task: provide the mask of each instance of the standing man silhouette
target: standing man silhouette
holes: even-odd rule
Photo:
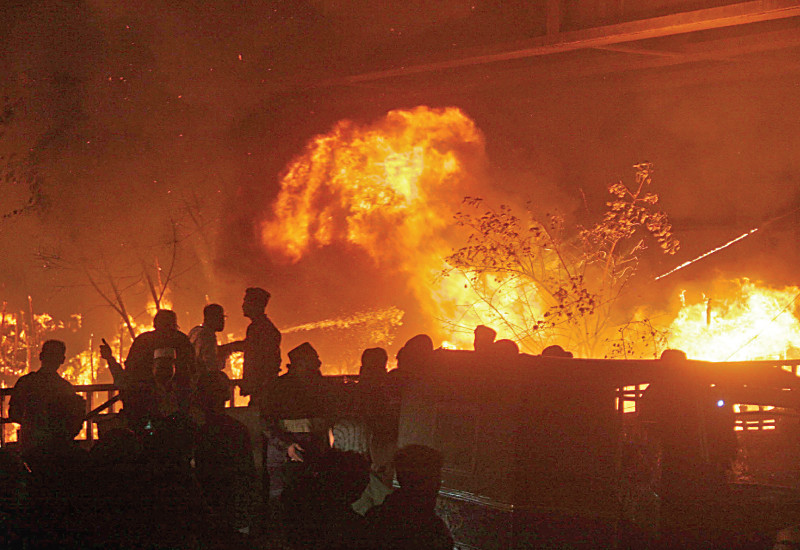
[[[276,379],[280,370],[281,362],[281,354],[280,350],[281,334],[264,312],[271,296],[266,290],[256,287],[246,288],[242,307],[243,315],[251,320],[247,329],[245,340],[238,342],[236,346],[231,346],[232,350],[244,352],[244,359],[242,379],[240,386],[240,395],[257,397],[265,391],[268,385]],[[253,397],[251,397],[251,404],[255,404]]]
[[[36,447],[46,447],[68,443],[77,435],[81,428],[85,411],[85,400],[76,394],[72,384],[60,376],[58,371],[65,361],[66,345],[60,340],[47,340],[42,346],[39,356],[41,363],[40,369],[23,376],[15,384],[9,406],[9,419],[21,425],[20,434],[20,443],[24,451]]]
[[[223,331],[225,327],[225,315],[223,307],[218,304],[210,304],[205,306],[203,313],[204,318],[203,324],[195,327],[189,332],[188,336],[195,349],[198,370],[197,374],[198,378],[209,372],[222,371],[225,367],[225,360],[229,352],[229,347],[218,345],[216,333]]]
[[[227,344],[226,351],[237,352],[244,352],[242,379],[240,383],[240,396],[250,396],[250,411],[260,415],[270,407],[264,400],[277,379],[281,364],[281,355],[280,351],[281,333],[264,313],[270,298],[270,293],[261,288],[253,287],[246,289],[242,307],[243,315],[251,321],[247,329],[245,339]],[[261,463],[262,471],[262,490],[263,506],[262,517],[269,518],[269,490],[271,483],[267,464],[268,438],[263,430],[263,426],[255,431],[250,423],[251,438],[255,447],[262,450],[260,459],[256,458],[256,463]]]

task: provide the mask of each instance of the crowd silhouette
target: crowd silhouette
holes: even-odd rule
[[[138,336],[121,364],[104,339],[99,351],[120,391],[123,410],[105,418],[98,441],[89,449],[75,441],[86,417],[86,403],[58,372],[66,357],[65,343],[51,339],[41,346],[40,369],[19,378],[11,396],[8,419],[20,425],[17,445],[0,447],[0,548],[179,549],[335,549],[446,550],[455,544],[446,523],[435,514],[442,475],[443,457],[439,451],[419,444],[397,448],[404,391],[415,386],[429,367],[435,350],[431,337],[421,334],[409,339],[396,354],[397,368],[389,371],[387,350],[374,347],[363,351],[358,381],[345,393],[321,372],[321,359],[309,341],[289,350],[285,373],[281,373],[281,334],[265,313],[271,294],[260,288],[247,288],[241,310],[250,321],[244,340],[219,346],[216,334],[225,328],[225,311],[218,303],[205,306],[202,325],[182,334],[173,311],[160,309],[153,318],[153,330]],[[710,418],[696,404],[718,401],[715,390],[696,382],[688,393],[681,390],[688,379],[685,353],[669,350],[662,359],[675,374],[650,388],[642,402],[642,418],[665,445],[661,463],[665,502],[677,502],[663,517],[666,526],[698,525],[694,532],[709,531],[711,523],[700,521],[707,504],[695,498],[699,486],[705,496],[725,492],[724,472],[735,454],[731,416],[722,407]],[[502,364],[511,363],[520,350],[512,340],[497,340],[495,330],[481,325],[474,330],[474,358]],[[725,440],[709,442],[714,456],[698,457],[684,437],[701,418],[718,424],[711,433],[724,434]],[[225,409],[233,394],[233,382],[223,371],[227,357],[236,351],[245,354],[240,394],[250,396],[248,408]],[[541,352],[557,369],[567,364],[573,354],[554,344]],[[701,416],[679,416],[683,424],[672,419],[675,406]]]
[[[271,294],[260,288],[247,288],[241,309],[250,322],[244,340],[219,346],[216,334],[225,328],[225,309],[214,303],[203,310],[203,323],[184,335],[172,310],[160,309],[153,318],[153,330],[137,336],[124,362],[119,362],[104,339],[99,351],[120,391],[123,409],[101,425],[100,437],[89,450],[74,440],[85,420],[86,402],[58,372],[66,357],[65,343],[49,339],[40,350],[41,369],[19,378],[11,397],[8,419],[20,425],[18,443],[0,449],[2,492],[0,548],[202,549],[247,548],[417,549],[453,547],[452,537],[433,511],[442,470],[441,453],[420,445],[397,449],[402,384],[424,366],[424,355],[433,351],[432,340],[423,334],[412,339],[398,352],[398,369],[387,372],[388,354],[380,347],[363,352],[359,382],[344,408],[322,375],[319,354],[308,341],[287,352],[286,372],[281,375],[281,334],[265,313]],[[236,351],[245,353],[240,393],[251,398],[244,416],[255,417],[258,432],[224,406],[232,395],[232,382],[223,370],[227,356]]]

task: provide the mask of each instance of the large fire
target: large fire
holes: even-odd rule
[[[485,158],[483,138],[473,121],[457,108],[434,109],[422,106],[411,110],[395,110],[371,125],[360,125],[347,120],[337,123],[329,133],[312,138],[303,154],[292,161],[283,175],[271,218],[261,225],[263,244],[273,253],[295,263],[315,249],[332,245],[360,247],[378,266],[403,274],[417,301],[430,318],[438,321],[445,346],[470,347],[471,329],[478,324],[494,325],[504,337],[517,335],[516,327],[530,326],[530,320],[542,314],[530,287],[514,284],[514,279],[496,280],[489,274],[478,282],[487,286],[477,292],[472,281],[457,273],[441,278],[445,258],[451,253],[459,235],[454,234],[454,215],[461,207],[463,198],[476,192],[471,170]],[[706,302],[684,305],[670,325],[651,328],[668,337],[657,345],[684,349],[692,359],[741,360],[784,356],[800,346],[800,325],[790,306],[799,289],[773,289],[745,281]],[[635,345],[625,357],[651,357],[661,349],[636,350]],[[480,298],[490,293],[492,303]]]
[[[315,249],[332,245],[354,246],[364,250],[377,266],[403,275],[423,311],[439,323],[445,346],[469,347],[472,327],[483,322],[500,329],[501,337],[515,335],[514,324],[525,326],[531,316],[540,315],[535,297],[520,294],[520,287],[487,276],[485,282],[493,297],[492,304],[482,301],[472,281],[459,274],[441,277],[446,260],[461,236],[454,233],[454,215],[462,206],[462,199],[476,191],[475,171],[485,159],[483,136],[469,117],[459,109],[418,107],[412,110],[395,110],[370,126],[342,120],[329,133],[312,138],[305,151],[287,167],[271,218],[261,225],[263,243],[268,249],[294,263]],[[667,326],[647,326],[653,336],[658,332],[661,339],[651,338],[649,349],[625,348],[625,357],[654,357],[664,346],[685,350],[690,358],[717,361],[800,357],[800,323],[793,308],[800,293],[798,287],[774,288],[744,279],[715,287],[712,298],[684,304],[675,315],[660,315],[674,320]],[[47,314],[34,314],[32,302],[28,312],[0,312],[0,373],[10,377],[1,383],[7,384],[36,365],[33,352],[52,330],[69,328],[67,323],[57,323]],[[346,329],[355,325],[366,325],[375,344],[391,341],[391,331],[402,322],[403,311],[389,308],[285,328],[284,333],[323,329]],[[71,354],[63,374],[76,384],[96,383],[103,368],[97,352],[100,340],[91,336],[85,350]],[[116,336],[107,338],[121,359],[132,335],[151,328],[131,321]],[[228,370],[235,379],[241,376],[242,358],[238,353],[229,360]],[[156,307],[151,303],[147,311],[154,315]]]
[[[744,279],[729,282],[713,296],[703,301],[683,305],[669,328],[668,339],[670,347],[684,350],[691,359],[715,361],[732,361],[766,359],[780,359],[800,357],[800,321],[795,314],[795,303],[800,295],[800,287],[772,288],[766,285]]]
[[[459,109],[419,107],[409,111],[393,110],[375,124],[363,126],[342,120],[329,133],[312,138],[305,152],[291,163],[281,181],[281,189],[273,208],[273,217],[263,224],[262,236],[265,247],[295,262],[313,249],[335,244],[355,245],[366,251],[378,266],[404,274],[410,289],[424,310],[433,318],[447,323],[456,320],[461,305],[475,301],[462,277],[437,277],[445,266],[443,259],[450,253],[454,215],[473,186],[470,167],[482,161],[485,156],[483,138],[472,120]]]

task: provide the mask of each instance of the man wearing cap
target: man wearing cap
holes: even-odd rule
[[[174,348],[158,348],[154,350],[150,363],[150,376],[144,376],[139,372],[133,372],[129,369],[124,369],[114,357],[109,345],[104,340],[100,350],[101,357],[105,360],[114,380],[115,385],[120,389],[124,405],[124,411],[130,428],[138,430],[151,419],[168,417],[187,410],[189,402],[185,390],[176,386],[175,377],[177,352]]]
[[[262,395],[261,410],[266,420],[269,439],[266,451],[265,483],[272,479],[271,488],[274,497],[283,489],[282,483],[303,469],[298,467],[308,456],[315,457],[321,455],[328,446],[328,420],[324,417],[325,411],[321,381],[321,362],[315,348],[306,342],[288,352],[287,372],[276,379]],[[279,471],[283,472],[281,476],[276,475]]]
[[[242,379],[240,386],[240,392],[243,396],[256,395],[264,391],[267,386],[276,379],[280,369],[281,361],[280,344],[282,335],[264,312],[271,296],[266,290],[256,287],[246,288],[242,307],[243,315],[251,321],[247,329],[245,340],[226,345],[226,351],[244,351],[244,359]]]
[[[125,369],[129,377],[146,380],[152,376],[154,354],[157,349],[173,349],[175,353],[175,383],[182,388],[189,388],[191,379],[195,371],[195,355],[194,348],[187,335],[178,329],[177,316],[174,311],[160,308],[153,319],[153,331],[142,333],[134,339],[125,362]]]

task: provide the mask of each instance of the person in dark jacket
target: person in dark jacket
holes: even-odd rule
[[[314,548],[333,550],[355,550],[371,548],[365,519],[352,509],[352,505],[359,497],[367,485],[369,477],[367,461],[363,456],[352,451],[342,451],[331,449],[314,460],[305,472],[286,488],[281,499],[283,505],[287,538],[290,547],[299,549]]]
[[[198,380],[197,403],[203,413],[204,421],[197,434],[195,452],[195,471],[210,512],[206,525],[207,541],[218,544],[249,533],[255,499],[252,489],[256,480],[256,474],[253,452],[249,434],[246,426],[225,413],[225,403],[230,398],[231,381],[224,372],[214,371],[203,374]]]
[[[74,387],[57,373],[65,359],[66,345],[59,340],[48,340],[42,346],[40,354],[41,368],[20,378],[14,387],[9,408],[9,419],[20,424],[20,445],[28,476],[26,490],[29,499],[21,523],[27,531],[26,548],[77,548],[85,545],[88,525],[84,522],[87,502],[84,479],[86,454],[73,439],[81,429],[85,412],[85,401],[75,393]]]
[[[370,463],[370,480],[366,491],[353,507],[363,516],[368,509],[383,502],[384,497],[391,493],[394,474],[392,459],[396,450],[397,418],[388,405],[392,394],[387,386],[388,376],[386,368],[388,360],[387,352],[381,348],[373,348],[363,351],[357,389],[357,409],[361,422],[364,426]]]
[[[175,384],[180,389],[181,399],[185,400],[189,398],[191,382],[196,370],[196,361],[194,348],[187,335],[178,329],[177,316],[174,311],[160,308],[153,319],[154,330],[140,334],[134,339],[124,364],[125,370],[130,380],[149,380],[152,375],[153,359],[157,349],[175,349]]]
[[[366,516],[370,529],[374,547],[389,550],[453,550],[453,539],[445,523],[435,513],[436,500],[441,483],[442,457],[437,450],[421,445],[410,445],[400,449],[395,456],[395,468],[400,489],[389,495],[380,506],[371,509]]]
[[[60,340],[48,340],[42,346],[39,356],[41,363],[40,369],[23,376],[15,383],[9,406],[9,420],[20,424],[20,446],[25,450],[35,447],[49,446],[55,443],[69,443],[79,433],[85,411],[85,400],[77,395],[72,384],[60,376],[58,372],[66,357],[66,345]]]
[[[290,361],[287,365],[287,371],[273,383],[261,402],[261,411],[265,418],[268,434],[264,477],[266,486],[270,486],[273,497],[278,496],[286,483],[306,469],[305,461],[322,455],[329,446],[329,424],[322,388],[321,362],[315,349],[306,341],[288,353]]]
[[[281,334],[266,314],[265,310],[270,299],[271,294],[262,288],[252,287],[246,289],[242,307],[243,315],[251,320],[247,330],[245,340],[230,343],[225,346],[226,352],[240,351],[244,353],[242,380],[240,386],[240,395],[245,396],[251,395],[256,398],[251,400],[251,405],[262,399],[262,394],[268,391],[270,384],[274,382],[280,372],[281,358],[280,346],[281,342]]]
[[[183,422],[189,420],[190,397],[189,388],[178,384],[176,378],[176,367],[177,351],[172,348],[161,348],[154,350],[150,363],[150,374],[146,376],[141,366],[135,369],[123,368],[115,359],[109,344],[103,339],[100,349],[101,357],[105,360],[124,402],[123,415],[127,427],[137,432],[152,431],[152,422],[168,418],[181,418]]]

